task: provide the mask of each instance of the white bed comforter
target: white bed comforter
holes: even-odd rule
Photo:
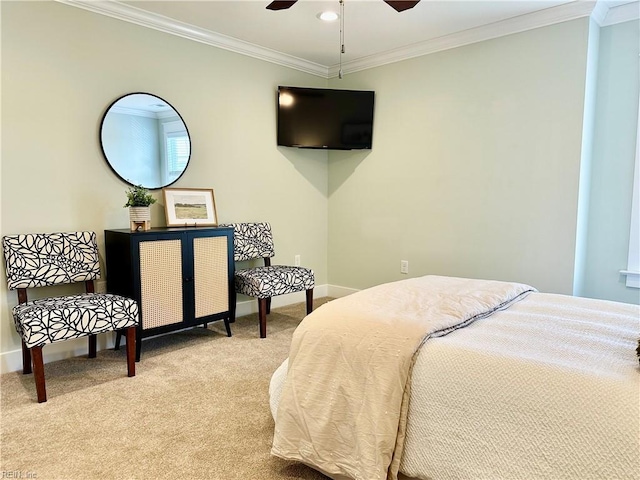
[[[288,374],[279,404],[271,453],[277,456],[306,463],[334,478],[346,477],[361,480],[394,480],[397,475],[403,445],[410,385],[409,378],[420,345],[428,338],[456,329],[505,307],[533,290],[531,286],[515,283],[433,276],[427,276],[377,286],[325,304],[303,320],[294,333],[290,349]]]
[[[532,293],[525,299],[449,335],[427,341],[420,349],[413,367],[404,446],[399,471],[408,476],[424,479],[475,478],[500,479],[635,479],[640,477],[639,428],[640,406],[640,375],[634,349],[640,330],[640,310],[637,306],[557,295]],[[270,390],[272,412],[275,418],[287,370],[286,360],[273,375]]]

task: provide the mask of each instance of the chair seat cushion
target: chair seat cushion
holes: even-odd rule
[[[268,298],[279,295],[308,290],[314,288],[315,283],[313,270],[303,267],[274,265],[240,270],[237,270],[235,274],[235,287],[237,292],[253,297],[262,298]]]
[[[12,311],[16,328],[26,346],[30,348],[64,340],[121,329],[137,325],[139,321],[138,306],[134,300],[116,295],[110,294],[87,293],[75,295],[54,297],[33,300],[15,306]]]

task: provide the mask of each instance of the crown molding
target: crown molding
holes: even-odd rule
[[[640,4],[636,1],[610,8],[602,1],[578,0],[569,3],[459,32],[427,41],[354,60],[343,64],[342,69],[344,74],[352,73],[470,44],[584,17],[590,16],[602,27],[639,18]],[[56,0],[57,2],[167,33],[318,76],[325,78],[338,77],[339,65],[325,66],[188,24],[121,3],[115,0]]]
[[[328,76],[328,67],[266,48],[228,36],[214,32],[156,14],[112,0],[55,0],[60,3],[84,9],[96,13],[132,23],[223,49],[308,73],[325,78]]]
[[[343,74],[351,73],[433,53],[529,30],[589,16],[593,12],[595,1],[579,1],[574,2],[546,9],[448,35],[427,41],[347,62],[342,65]],[[338,76],[339,65],[334,65],[329,68],[329,78]]]
[[[607,15],[609,10],[609,6],[602,0],[597,0],[597,1],[592,12],[591,17],[600,27],[605,19]]]
[[[636,1],[610,8],[608,10],[603,20],[599,24],[603,27],[634,20],[640,19],[640,2]]]

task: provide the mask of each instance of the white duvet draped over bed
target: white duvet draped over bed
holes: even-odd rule
[[[405,439],[399,469],[404,475],[421,479],[598,479],[640,479],[640,373],[635,348],[640,331],[640,306],[553,294],[531,293],[510,307],[453,332],[421,344],[411,374]],[[319,437],[319,446],[336,444],[343,453],[342,443],[347,442],[352,453],[338,459],[351,467],[369,460],[343,434],[361,424],[361,412],[378,405],[383,396],[353,395],[341,388],[324,388],[335,377],[342,383],[342,373],[329,374],[319,382],[313,376],[295,380],[296,387],[289,391],[297,405],[282,407],[281,396],[289,388],[288,363],[286,359],[274,374],[270,386],[270,402],[278,430],[281,415],[300,415],[301,429],[311,436],[300,443],[302,455],[291,456],[339,479],[342,475],[332,473],[310,460],[316,453],[315,423],[323,424],[327,435]],[[396,318],[428,307],[422,297],[433,296],[429,288],[413,290],[408,298],[404,281],[384,286],[385,295],[371,305],[356,298],[354,302],[333,301],[317,310],[336,304],[326,313],[343,319],[352,315]],[[327,362],[364,379],[378,374],[366,365],[350,365],[342,350],[330,350],[338,359],[328,360],[316,350],[318,371]],[[341,424],[334,427],[335,413],[330,410],[343,407],[337,398],[356,406],[338,414]],[[377,477],[350,470],[346,476],[370,480]],[[303,381],[319,390],[308,397]],[[376,328],[360,327],[374,337]],[[374,344],[364,342],[365,348],[377,349]],[[414,306],[399,306],[403,299]],[[303,336],[315,336],[317,332],[305,332]],[[340,341],[328,338],[319,343]],[[378,425],[364,423],[375,430]],[[387,446],[383,443],[366,447]]]
[[[272,453],[280,457],[305,463],[335,478],[343,476],[361,480],[380,480],[396,478],[404,439],[411,369],[420,345],[431,336],[442,335],[503,308],[535,289],[524,284],[432,276],[426,276],[374,287],[328,303],[306,317],[295,331],[290,352],[288,373],[278,407]]]

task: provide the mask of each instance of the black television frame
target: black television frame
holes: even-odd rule
[[[289,147],[335,150],[372,149],[375,96],[375,92],[366,90],[346,90],[288,86],[279,86],[277,92],[277,145]],[[293,97],[293,104],[285,105],[283,100],[287,93]]]

